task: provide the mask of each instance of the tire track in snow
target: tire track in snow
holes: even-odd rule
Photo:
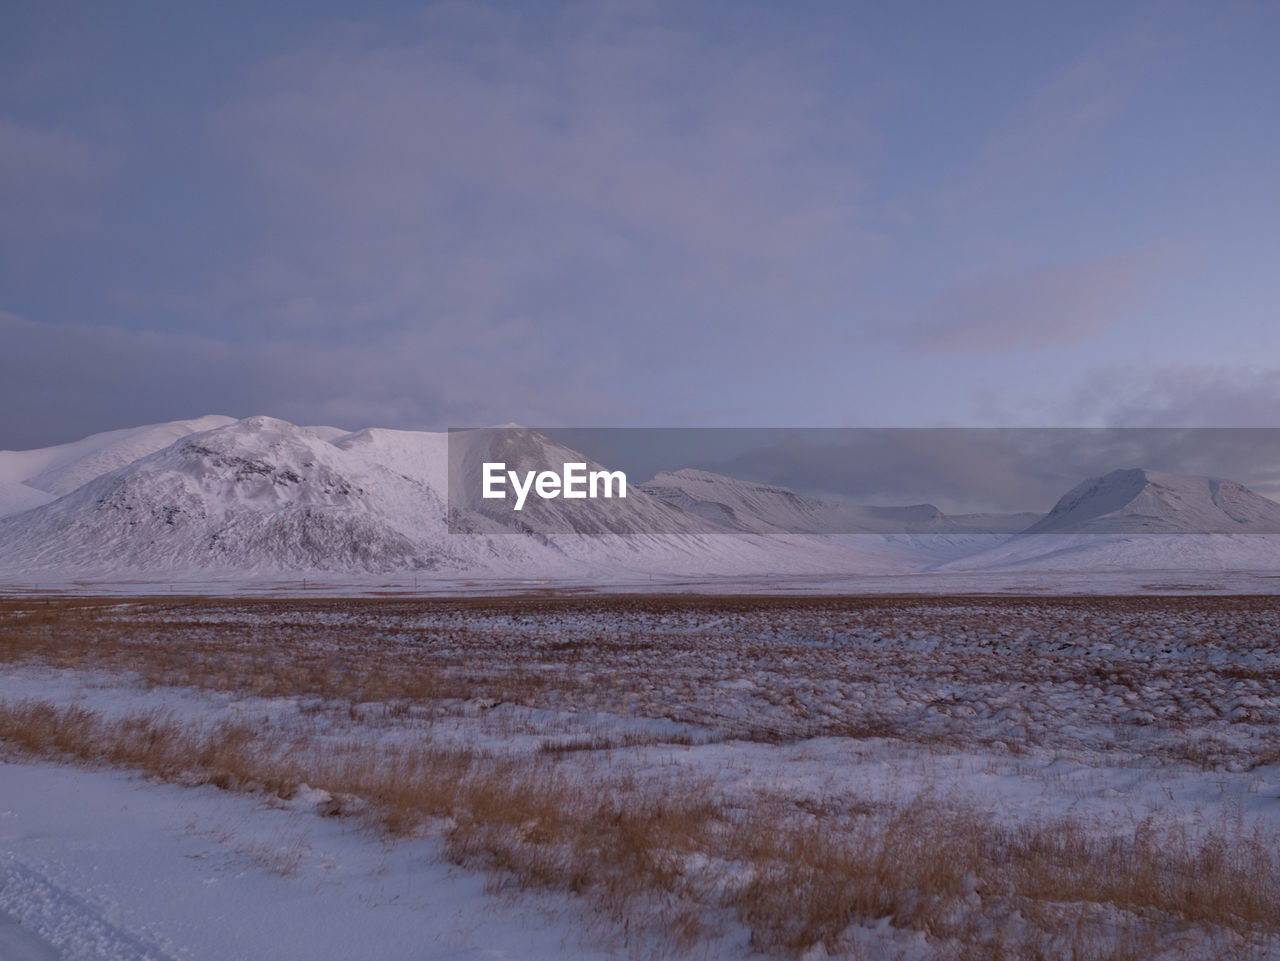
[[[11,938],[16,957],[23,960],[98,961],[108,958],[114,961],[176,961],[172,954],[103,917],[100,910],[76,894],[50,881],[47,877],[8,854],[0,863],[0,924],[6,913],[20,923],[20,933],[11,929],[19,925],[4,925],[6,932],[0,934],[0,946],[9,958],[7,937]]]

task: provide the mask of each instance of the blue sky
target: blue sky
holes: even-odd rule
[[[1280,414],[1276,263],[1280,263],[1278,6],[1271,3],[504,3],[86,4],[8,3],[0,41],[0,448],[46,445],[97,430],[209,413],[268,413],[299,422],[430,428],[511,421],[547,425],[1275,425]]]

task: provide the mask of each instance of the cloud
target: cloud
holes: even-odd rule
[[[0,260],[11,269],[31,263],[50,243],[90,231],[98,225],[100,190],[115,164],[110,152],[97,148],[78,134],[55,128],[21,123],[9,117],[0,116]]]
[[[1238,365],[1182,365],[1143,370],[1124,363],[1096,367],[1059,394],[1019,395],[1009,389],[988,408],[987,419],[993,422],[1071,425],[1096,425],[1093,430],[1117,429],[1116,438],[1127,438],[1128,447],[1118,447],[1108,455],[1120,466],[1136,466],[1235,479],[1274,499],[1280,499],[1280,370]]]
[[[530,14],[476,4],[433,4],[392,32],[362,22],[298,33],[285,52],[238,73],[222,105],[205,110],[199,122],[212,147],[207,168],[176,172],[200,225],[209,225],[207,249],[192,237],[198,272],[184,258],[179,280],[110,276],[110,286],[78,300],[82,323],[57,325],[5,318],[6,444],[37,444],[105,428],[214,411],[353,425],[426,426],[495,423],[628,423],[685,408],[679,384],[714,373],[711,406],[750,370],[776,376],[780,356],[803,351],[804,338],[781,324],[842,300],[870,243],[858,222],[859,175],[846,160],[859,135],[856,105],[842,100],[838,125],[800,50],[765,39],[728,43],[670,9],[639,4],[576,4]],[[85,142],[33,137],[20,153],[32,176],[45,169],[51,197],[92,199],[95,154]]]
[[[194,334],[128,330],[107,326],[39,324],[0,311],[0,407],[6,411],[0,448],[19,449],[65,441],[103,430],[212,413],[242,416],[264,413],[301,423],[325,423],[357,429],[364,426],[435,428],[507,422],[514,412],[527,422],[554,423],[581,393],[599,389],[602,400],[594,416],[621,418],[590,373],[565,364],[560,381],[546,385],[535,371],[491,379],[485,357],[454,342],[413,331],[391,331],[358,345],[330,345],[274,339],[235,341]],[[550,363],[532,343],[525,355],[542,370]],[[514,329],[500,334],[510,342],[520,344],[524,335]]]
[[[787,50],[729,48],[625,6],[576,6],[547,24],[482,8],[430,7],[419,33],[391,38],[357,27],[329,34],[259,68],[210,122],[220,153],[243,172],[264,225],[248,260],[224,279],[223,296],[249,315],[285,330],[405,324],[420,326],[481,323],[520,314],[552,336],[618,341],[644,350],[657,330],[686,334],[688,315],[713,316],[741,330],[811,305],[840,303],[870,241],[858,220],[859,175],[831,157],[858,132],[854,124],[833,128],[821,98]],[[639,322],[645,329],[629,336],[623,326]]]
[[[1280,370],[1230,365],[1185,365],[1138,373],[1121,365],[1101,367],[1082,377],[1059,406],[1077,412],[1075,419],[1125,426],[1214,427],[1280,427]]]
[[[1050,347],[1096,337],[1154,304],[1168,270],[1181,258],[1179,247],[1161,242],[1114,256],[1054,264],[1014,274],[988,277],[957,284],[945,290],[897,331],[911,349],[924,353],[989,353]]]

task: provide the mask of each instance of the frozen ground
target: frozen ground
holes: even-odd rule
[[[1124,841],[1151,830],[1189,837],[1253,838],[1273,852],[1280,832],[1280,610],[1267,598],[798,598],[617,596],[448,600],[8,600],[1,603],[6,672],[0,682],[0,706],[9,711],[41,702],[109,723],[140,719],[212,731],[230,720],[303,758],[307,748],[383,752],[425,745],[443,756],[496,758],[526,764],[531,784],[582,783],[650,803],[654,784],[671,799],[702,794],[731,811],[776,810],[778,831],[921,804],[969,812],[998,829],[1070,822],[1092,839]],[[335,798],[324,789],[196,786],[198,770],[160,777],[110,770],[105,761],[70,768],[32,761],[5,731],[9,762],[0,768],[0,954],[7,958],[393,958],[743,956],[958,957],[990,936],[994,924],[1054,925],[1009,912],[979,883],[951,908],[967,918],[938,935],[909,921],[906,908],[880,916],[852,909],[830,938],[780,951],[726,901],[696,900],[708,923],[692,942],[668,943],[650,923],[669,916],[640,900],[611,917],[586,893],[527,883],[520,870],[457,856],[456,812],[393,838],[355,815],[331,817]],[[1107,902],[1100,893],[1092,909],[1111,911],[1103,930],[1145,932],[1145,954],[1093,953],[1084,957],[1280,957],[1274,930],[1226,931],[1216,922]],[[754,869],[716,852],[681,868],[688,877],[730,886]],[[521,844],[538,845],[538,831],[523,826]]]
[[[1280,593],[1280,574],[1263,570],[1112,569],[1003,572],[958,571],[879,575],[850,573],[671,576],[598,571],[591,580],[554,577],[415,576],[411,574],[358,577],[348,575],[240,575],[214,579],[198,572],[170,572],[166,577],[100,578],[44,572],[0,572],[0,596],[63,595],[179,595],[302,598],[313,596],[436,598],[506,594],[665,594],[675,592],[702,595],[832,595],[836,594],[971,595],[1270,595]]]

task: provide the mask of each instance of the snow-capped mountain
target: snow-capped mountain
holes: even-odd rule
[[[1275,570],[1280,564],[1280,505],[1231,480],[1137,469],[1122,469],[1082,482],[1062,497],[1047,515],[1018,536],[992,548],[946,564],[943,570]]]
[[[1236,482],[1215,478],[1176,474],[1139,469],[1122,469],[1085,481],[1064,495],[1045,517],[1026,529],[1025,533],[1280,533],[1280,504],[1260,496]]]
[[[235,423],[233,418],[215,415],[198,418],[99,433],[74,442],[41,449],[24,451],[0,451],[0,518],[47,503],[80,487],[92,479],[166,447],[189,434]]]
[[[438,486],[375,462],[337,443],[330,430],[301,428],[268,417],[254,417],[183,436],[169,446],[100,475],[51,504],[0,521],[0,559],[8,566],[99,568],[115,567],[133,570],[189,569],[374,571],[470,565],[467,548],[483,550],[483,545],[440,537],[446,504]],[[521,557],[520,544],[508,554]]]
[[[864,507],[808,498],[786,489],[690,470],[665,472],[614,501],[530,500],[519,514],[502,501],[449,502],[450,472],[467,475],[469,491],[479,463],[500,460],[515,470],[588,459],[529,430],[446,433],[301,427],[268,417],[209,417],[104,434],[44,451],[0,452],[0,493],[22,510],[0,522],[0,582],[66,576],[101,578],[233,577],[319,573],[356,579],[402,570],[452,576],[607,582],[647,575],[746,578],[906,575],[917,572],[1052,570],[1280,570],[1280,506],[1228,481],[1142,471],[1118,471],[1077,486],[1044,517],[947,515],[930,506]],[[1026,534],[991,533],[1027,527]]]

